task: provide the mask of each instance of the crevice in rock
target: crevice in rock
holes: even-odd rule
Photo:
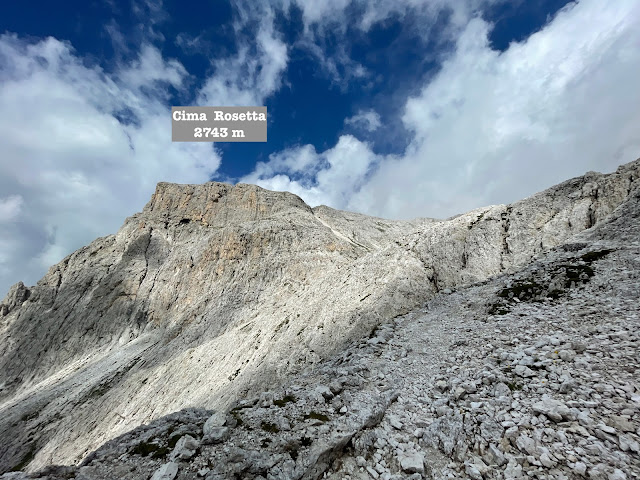
[[[510,223],[510,217],[512,213],[512,206],[507,206],[505,211],[501,213],[501,225],[502,229],[501,233],[502,239],[502,251],[500,255],[500,270],[505,271],[504,260],[505,255],[509,255],[511,253],[508,242]]]
[[[148,235],[148,240],[145,247],[144,251],[145,265],[145,269],[140,280],[138,287],[140,287],[142,284],[147,275],[149,266],[148,251],[152,238],[153,227],[150,227]]]
[[[593,204],[594,203],[590,204],[588,209],[587,216],[586,229],[588,229],[592,227],[596,224],[596,219],[595,212],[593,208]]]

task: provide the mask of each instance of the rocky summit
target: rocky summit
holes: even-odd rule
[[[640,477],[640,159],[608,175],[591,172],[513,204],[485,207],[445,220],[392,221],[320,207],[311,208],[294,195],[242,184],[160,185],[142,212],[127,219],[117,234],[98,239],[53,266],[37,286],[14,285],[0,305],[0,470],[2,479],[46,478],[51,479],[386,479],[631,479]]]

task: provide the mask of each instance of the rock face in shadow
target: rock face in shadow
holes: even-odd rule
[[[100,238],[59,262],[32,288],[17,283],[0,305],[0,428],[6,439],[0,447],[0,473],[16,468],[34,470],[50,464],[73,464],[116,435],[182,408],[225,409],[236,400],[281,383],[291,375],[334,354],[367,335],[381,322],[409,312],[440,292],[517,269],[581,231],[596,229],[612,214],[620,211],[639,181],[640,161],[635,161],[608,175],[589,173],[511,205],[481,208],[448,220],[391,221],[322,207],[311,208],[294,194],[268,191],[252,185],[212,183],[193,185],[160,184],[143,211],[127,219],[117,234]]]

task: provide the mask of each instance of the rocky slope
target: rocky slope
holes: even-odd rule
[[[613,316],[596,301],[596,327],[606,320],[632,333],[637,316],[629,298],[637,299],[637,211],[640,160],[607,175],[589,173],[512,205],[483,208],[445,221],[425,219],[399,223],[320,207],[311,210],[295,195],[265,191],[255,186],[212,183],[195,186],[160,184],[144,211],[128,219],[116,235],[99,239],[55,265],[35,287],[14,286],[0,308],[1,427],[6,439],[0,448],[0,472],[18,468],[33,471],[50,464],[71,464],[118,434],[188,406],[226,412],[239,400],[286,382],[287,388],[259,400],[237,404],[239,408],[201,429],[211,412],[193,409],[165,418],[105,445],[80,468],[58,469],[51,478],[146,478],[169,459],[189,462],[162,467],[189,479],[199,469],[210,478],[224,478],[220,465],[237,465],[237,473],[248,478],[316,478],[325,473],[354,478],[409,473],[416,475],[488,475],[486,465],[508,466],[513,471],[558,468],[559,475],[581,462],[590,472],[594,467],[591,436],[611,452],[627,452],[608,429],[570,435],[559,450],[540,451],[542,427],[568,430],[578,416],[547,416],[554,388],[563,374],[556,352],[572,350],[572,368],[577,354],[568,337],[581,335],[582,322],[569,315],[566,326],[555,316],[567,311],[575,297],[577,311],[596,294],[615,303],[621,315]],[[613,411],[637,429],[635,370],[602,390],[570,389],[563,409],[593,409],[586,413],[605,423]],[[507,277],[447,294],[451,290],[529,265],[542,253],[546,263],[522,277]],[[619,390],[625,393],[624,409],[581,404],[577,393],[610,398]],[[578,253],[551,250],[587,229]],[[603,463],[606,472],[635,465],[631,457]],[[604,337],[593,350],[579,353],[604,358],[608,344]],[[482,437],[482,422],[490,417],[497,426],[488,438]],[[632,337],[622,350],[637,361],[637,345]],[[634,446],[638,431],[624,431],[622,443]],[[414,310],[439,292],[425,315]],[[616,251],[596,261],[606,247],[590,244],[596,239]],[[593,274],[603,261],[611,264],[606,275]],[[291,380],[291,376],[313,363],[316,368]],[[517,424],[516,441],[503,435]],[[169,453],[178,446],[194,454]],[[372,338],[356,347],[356,341],[371,334]],[[589,384],[588,376],[572,375]]]

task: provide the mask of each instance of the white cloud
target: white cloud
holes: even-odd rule
[[[270,156],[270,162],[258,163],[254,171],[240,180],[246,183],[254,183],[268,189],[280,191],[289,191],[302,197],[312,205],[322,204],[343,206],[347,204],[349,198],[364,182],[377,158],[368,145],[351,135],[342,135],[334,147],[318,155],[314,148],[309,145],[292,148]]]
[[[301,9],[303,13],[303,18],[305,29],[309,30],[310,26],[315,23],[329,23],[329,19],[340,24],[345,23],[338,20],[344,12],[347,7],[352,3],[352,0],[326,0],[321,2],[312,0],[297,0],[295,1]]]
[[[179,87],[187,73],[177,61],[165,60],[154,46],[143,46],[137,59],[109,75],[97,67],[86,66],[68,44],[51,38],[32,43],[12,35],[1,35],[0,42],[0,143],[4,148],[0,165],[0,217],[11,222],[3,224],[3,240],[0,244],[0,290],[6,291],[10,285],[20,280],[32,284],[53,264],[69,253],[99,236],[115,232],[127,216],[139,210],[149,199],[158,181],[167,180],[186,183],[207,181],[219,166],[220,158],[209,143],[172,143],[167,86]],[[130,121],[118,121],[123,116]]]
[[[19,195],[11,195],[5,198],[0,198],[0,223],[7,222],[14,220],[20,213],[23,203],[23,198]]]
[[[276,174],[277,172],[298,173],[306,173],[307,176],[312,172],[318,170],[321,160],[320,156],[316,153],[315,148],[311,145],[293,147],[271,155],[268,162],[258,162],[252,174],[256,179]]]
[[[523,43],[513,44],[503,55],[490,49],[487,38],[489,25],[479,19],[471,21],[458,41],[458,48],[433,81],[424,87],[420,95],[407,101],[404,123],[417,135],[405,157],[395,165],[383,165],[366,189],[369,194],[387,184],[392,167],[404,193],[405,201],[396,208],[380,200],[373,208],[389,216],[406,216],[430,214],[451,215],[480,205],[514,200],[591,169],[610,170],[620,163],[632,160],[640,154],[640,133],[632,127],[640,124],[640,113],[631,106],[640,104],[640,94],[633,79],[640,73],[639,33],[640,13],[637,1],[622,1],[604,8],[596,1],[584,1],[564,9],[548,26]],[[631,147],[621,156],[621,146]],[[451,192],[466,192],[457,198]]]
[[[221,106],[263,106],[265,99],[279,89],[288,60],[288,51],[287,46],[278,36],[273,24],[273,12],[269,9],[261,9],[260,24],[257,35],[251,38],[237,38],[239,43],[237,56],[213,60],[215,74],[207,80],[201,90],[197,101],[198,105]],[[241,29],[244,23],[254,19],[241,14],[235,27],[237,34]],[[257,54],[251,50],[257,48]]]
[[[373,110],[362,111],[362,110],[355,115],[344,120],[345,125],[352,125],[357,128],[361,128],[369,132],[373,132],[377,130],[381,126],[381,122],[379,114]]]
[[[311,33],[315,27],[321,34],[327,29],[339,29],[346,30],[348,23],[352,24],[363,31],[367,31],[375,24],[393,17],[400,20],[409,15],[420,18],[421,25],[425,28],[425,33],[438,19],[438,15],[445,10],[450,13],[450,21],[455,25],[464,26],[475,12],[483,6],[499,2],[499,0],[468,0],[451,2],[447,0],[341,0],[330,0],[321,2],[314,0],[283,0],[280,2],[287,10],[291,4],[296,4],[302,11],[304,26],[307,33]],[[350,10],[360,13],[357,18],[350,18],[349,22],[345,22]]]
[[[380,158],[370,153],[364,156],[369,166],[367,175],[350,175],[351,182],[332,175],[340,170],[332,165],[310,175],[303,183],[291,181],[291,189],[312,204],[325,203],[333,206],[391,218],[407,218],[419,216],[447,217],[483,205],[513,201],[589,170],[612,171],[616,166],[640,157],[640,90],[636,86],[640,71],[640,4],[634,0],[623,0],[603,6],[595,0],[585,0],[567,6],[549,24],[522,43],[514,43],[503,53],[491,49],[488,41],[489,25],[479,19],[469,20],[458,39],[456,49],[443,64],[439,73],[426,84],[418,95],[407,100],[402,121],[415,136],[403,156]],[[329,151],[342,156],[342,166],[350,161],[348,150],[337,147]],[[277,183],[280,187],[286,183],[279,171]],[[329,152],[319,152],[318,157],[326,157]],[[260,181],[267,185],[271,180],[265,177]],[[368,173],[377,164],[375,174]]]
[[[203,52],[210,51],[212,47],[210,43],[204,39],[203,33],[195,36],[182,32],[176,35],[174,43],[188,55],[193,55],[202,54]]]
[[[294,5],[301,9],[304,28],[304,33],[301,39],[296,42],[295,47],[305,50],[312,55],[332,82],[345,90],[351,81],[371,76],[371,72],[363,65],[351,58],[350,45],[351,38],[346,34],[354,30],[366,35],[374,25],[390,20],[401,22],[405,29],[410,29],[419,38],[423,38],[425,43],[438,42],[442,45],[455,40],[467,23],[482,9],[494,4],[506,2],[508,0],[460,0],[453,2],[446,0],[332,0],[325,1],[308,0],[271,0],[272,4],[287,11]],[[437,35],[433,36],[434,28],[437,28]],[[325,54],[330,49],[331,55]],[[425,55],[433,53],[425,51]]]
[[[331,53],[327,54],[327,45],[322,35],[309,34],[296,42],[295,47],[306,52],[312,56],[320,69],[331,81],[335,85],[345,91],[349,84],[353,80],[361,80],[370,76],[370,72],[361,64],[351,58],[347,49],[348,41],[345,39],[331,46]]]
[[[177,88],[181,86],[183,80],[187,73],[183,66],[176,60],[167,60],[163,59],[158,49],[148,44],[142,46],[139,58],[130,65],[123,69],[118,75],[119,79],[130,89],[139,89],[143,87],[153,88],[155,83],[167,84]]]

